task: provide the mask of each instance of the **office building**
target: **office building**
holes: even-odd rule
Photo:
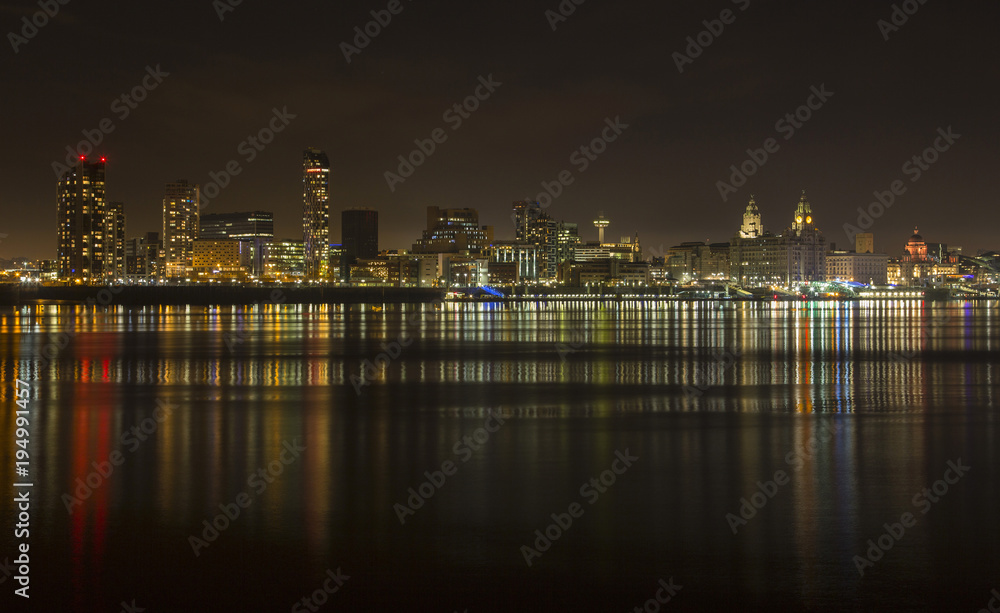
[[[273,241],[274,235],[273,213],[264,211],[211,214],[200,216],[199,239],[222,240],[237,240],[248,244],[250,248],[251,265],[250,270],[251,274],[258,277],[264,274],[265,258],[265,245]]]
[[[826,277],[828,281],[852,282],[876,285],[885,285],[888,281],[887,275],[889,259],[887,254],[864,252],[831,251],[826,254]]]
[[[277,280],[301,280],[305,273],[304,241],[292,239],[274,240],[266,246],[266,256],[265,275]]]
[[[339,244],[331,244],[328,248],[328,262],[327,267],[328,273],[327,278],[331,280],[340,280],[344,278],[346,273],[344,268],[345,254],[343,246]]]
[[[491,279],[496,269],[498,278],[513,279],[510,283],[531,282],[537,281],[539,272],[539,250],[537,246],[514,241],[494,241],[483,251],[490,264],[491,283],[499,283]],[[513,271],[508,270],[507,265],[513,266]]]
[[[479,226],[479,217],[477,209],[467,208],[442,209],[436,206],[427,206],[426,227],[421,237],[412,247],[413,253],[431,253],[478,254],[492,242],[492,226]]]
[[[215,240],[198,239],[193,242],[192,274],[200,280],[245,280],[248,271],[252,263],[253,248],[250,242],[229,239]]]
[[[729,278],[730,266],[730,243],[723,243],[686,242],[670,248],[664,258],[664,265],[672,278],[683,283],[688,283],[694,281],[721,281]],[[748,228],[745,223],[743,229]]]
[[[343,251],[343,268],[342,272],[345,279],[349,275],[350,267],[359,259],[371,259],[378,256],[378,212],[367,208],[359,207],[342,211],[341,218],[341,247]]]
[[[873,233],[859,233],[855,235],[855,252],[859,254],[868,253],[874,253],[874,237]]]
[[[631,262],[642,262],[642,256],[641,245],[637,234],[633,237],[621,237],[618,243],[602,243],[590,242],[577,245],[574,249],[574,260],[578,262],[585,262],[609,259],[616,259]]]

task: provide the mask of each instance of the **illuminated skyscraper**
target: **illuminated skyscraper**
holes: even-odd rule
[[[125,259],[126,227],[126,221],[123,202],[113,202],[106,206],[106,257],[105,276],[108,280],[125,278],[126,273]]]
[[[527,242],[527,238],[529,233],[529,225],[541,215],[542,209],[540,203],[533,201],[514,201],[513,206],[512,220],[515,226],[515,240],[522,243]]]
[[[193,241],[198,238],[199,226],[200,186],[189,184],[185,179],[167,184],[163,204],[163,246],[165,257],[165,273],[168,278],[185,278],[192,265],[193,249]]]
[[[105,157],[96,162],[87,162],[85,156],[81,156],[76,165],[65,172],[59,179],[57,191],[58,275],[61,279],[85,282],[103,282],[106,271],[105,257],[107,228],[105,194]]]
[[[329,180],[330,166],[328,157],[322,150],[307,148],[303,155],[303,236],[306,278],[317,279],[323,277],[327,268],[329,241]]]

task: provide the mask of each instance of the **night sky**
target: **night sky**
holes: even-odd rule
[[[115,127],[94,154],[108,156],[108,199],[125,202],[129,237],[160,230],[164,183],[182,178],[205,185],[233,159],[243,170],[202,212],[273,210],[278,237],[301,238],[301,152],[308,146],[324,149],[331,159],[331,239],[340,240],[339,211],[358,205],[380,210],[380,248],[409,248],[424,226],[426,206],[475,207],[500,238],[512,238],[511,201],[533,197],[565,170],[575,179],[547,209],[554,218],[579,222],[584,240],[597,240],[591,221],[602,209],[611,220],[608,238],[638,233],[650,256],[686,240],[729,241],[753,192],[770,231],[787,227],[802,188],[807,190],[817,224],[832,242],[846,245],[843,223],[857,223],[857,208],[874,201],[872,193],[902,179],[907,191],[873,225],[877,249],[897,256],[916,224],[926,240],[964,246],[966,253],[999,248],[995,177],[998,158],[997,3],[928,0],[886,39],[878,24],[893,13],[893,2],[765,2],[758,0],[699,2],[584,2],[553,30],[545,10],[558,10],[558,0],[487,2],[401,0],[402,11],[348,63],[340,46],[389,2],[271,2],[244,0],[221,20],[214,2],[102,2],[73,0],[14,53],[8,32],[21,32],[23,17],[41,10],[32,1],[0,4],[3,133],[7,144],[0,196],[0,257],[55,257],[56,177],[52,166],[107,117]],[[716,184],[771,137],[780,148],[724,203]],[[385,175],[438,127],[448,137],[411,177],[390,191]],[[727,8],[735,20],[680,73],[674,56]],[[902,165],[935,142],[939,127],[962,135],[916,182]],[[596,138],[615,116],[629,127],[583,170],[570,160],[574,150]],[[788,140],[775,124],[822,86],[833,94]],[[489,76],[501,84],[458,128],[443,115]],[[285,108],[296,118],[251,160],[237,148]],[[151,66],[169,74],[126,117],[119,97],[140,84]]]

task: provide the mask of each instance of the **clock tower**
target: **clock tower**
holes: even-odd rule
[[[796,236],[802,236],[805,231],[813,231],[816,229],[813,222],[811,207],[805,194],[805,190],[803,190],[794,214],[793,223],[791,227],[792,233]]]
[[[761,221],[761,215],[752,194],[749,203],[743,216],[743,223],[739,232],[740,238],[756,238],[764,234]]]

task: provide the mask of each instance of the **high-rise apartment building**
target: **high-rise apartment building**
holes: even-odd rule
[[[515,228],[515,241],[523,243],[528,242],[529,225],[542,214],[542,209],[540,203],[536,201],[514,201],[513,206],[512,218]]]
[[[309,147],[303,153],[303,237],[306,277],[313,279],[321,278],[326,275],[329,245],[329,183],[330,165],[328,157],[323,151]]]
[[[163,268],[160,254],[162,246],[158,232],[147,232],[144,237],[136,237],[128,240],[125,245],[126,255],[126,269],[125,273],[128,278],[134,280],[148,280],[158,278],[163,275]]]
[[[125,250],[126,236],[126,221],[123,202],[113,202],[106,206],[106,267],[105,276],[106,280],[116,280],[123,279],[126,275],[126,254]]]
[[[95,162],[89,162],[81,155],[76,165],[65,172],[58,180],[57,193],[57,257],[58,275],[60,279],[82,282],[103,282],[108,269],[106,262],[106,240],[107,228],[105,192],[105,171],[106,161],[103,157]]]
[[[184,179],[176,182],[167,184],[163,204],[163,243],[165,267],[165,273],[168,278],[185,278],[192,266],[193,248],[193,241],[198,238],[199,227],[200,187],[189,183]]]

